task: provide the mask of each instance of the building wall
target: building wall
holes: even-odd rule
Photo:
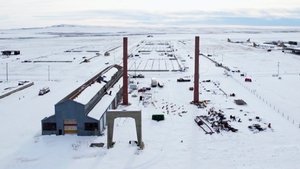
[[[44,130],[43,125],[46,124],[51,123],[55,123],[56,125],[56,119],[55,115],[53,115],[47,118],[45,118],[41,121],[42,123],[42,135],[45,135],[58,134],[57,131],[58,130]]]
[[[64,121],[73,119],[76,120],[77,124],[77,134],[81,136],[90,135],[99,135],[101,131],[86,131],[85,128],[85,123],[98,123],[98,120],[92,118],[87,116],[87,114],[85,110],[85,106],[72,100],[67,100],[65,101],[60,103],[56,105],[55,106],[55,113],[57,128],[57,134],[65,134],[64,131]]]
[[[99,125],[99,120],[97,120],[87,116],[85,116],[85,118],[83,122],[83,128],[80,128],[80,131],[78,128],[78,135],[81,136],[94,136],[92,135],[100,136],[101,134],[101,129]],[[97,123],[98,125],[98,130],[92,131],[88,131],[84,129],[84,123]]]

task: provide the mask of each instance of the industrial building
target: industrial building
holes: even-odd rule
[[[113,65],[108,67],[99,73],[82,85],[68,95],[56,104],[55,105],[55,114],[42,120],[42,134],[45,135],[55,134],[57,135],[72,134],[76,134],[80,136],[101,135],[106,125],[106,111],[109,109],[116,109],[122,97],[122,80],[123,68],[118,65]]]

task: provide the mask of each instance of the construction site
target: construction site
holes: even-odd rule
[[[298,100],[300,95],[297,91],[300,81],[299,55],[278,50],[269,52],[263,48],[255,48],[244,43],[236,43],[235,39],[246,39],[250,36],[253,41],[263,42],[275,37],[262,29],[260,35],[243,30],[238,33],[219,34],[221,30],[216,31],[204,30],[197,33],[192,32],[171,34],[166,30],[156,34],[137,30],[129,30],[125,33],[116,33],[110,32],[103,36],[103,30],[90,30],[94,36],[76,32],[76,27],[56,27],[49,30],[19,30],[21,35],[40,36],[43,31],[43,37],[19,40],[10,32],[3,32],[3,36],[11,36],[1,40],[0,50],[5,51],[10,46],[5,44],[14,43],[22,53],[8,57],[1,57],[0,90],[0,111],[5,118],[0,118],[1,130],[4,136],[0,148],[4,153],[0,153],[0,168],[16,169],[51,168],[109,168],[113,169],[156,168],[221,168],[283,168],[292,169],[297,168],[300,155],[299,139],[300,121]],[[300,34],[296,32],[276,34],[277,38],[292,38]],[[49,45],[44,47],[42,39],[47,39]],[[54,162],[58,163],[52,166],[44,164]],[[65,37],[66,32],[71,32]]]

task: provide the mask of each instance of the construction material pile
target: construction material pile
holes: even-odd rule
[[[258,133],[263,131],[267,131],[265,130],[270,129],[272,132],[273,130],[271,126],[271,123],[262,122],[264,121],[258,116],[256,116],[256,117],[252,119],[250,117],[249,121],[255,121],[257,122],[253,124],[248,126],[248,129],[254,133]]]
[[[208,115],[205,115],[197,116],[195,120],[200,118],[202,122],[208,123],[211,128],[217,133],[219,133],[222,131],[227,131],[236,132],[239,130],[233,127],[229,124],[231,121],[227,119],[223,111],[221,110],[216,111],[214,108],[210,108],[208,111]],[[200,126],[197,122],[196,123]],[[199,121],[198,119],[197,121]]]
[[[259,124],[255,124],[248,126],[249,130],[255,133],[266,130],[266,128],[264,128]]]
[[[206,108],[208,103],[211,101],[209,100],[202,100],[204,101],[200,101],[196,103],[193,102],[193,101],[189,103],[196,105],[198,108]]]
[[[187,112],[187,110],[186,110],[184,105],[178,105],[178,104],[166,101],[163,98],[161,104],[160,102],[157,108],[162,110],[162,113],[169,115],[177,115],[181,117],[182,117],[184,113],[185,115]]]

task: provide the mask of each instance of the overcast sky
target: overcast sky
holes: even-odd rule
[[[0,28],[35,27],[63,24],[98,25],[103,26],[194,26],[219,25],[240,25],[263,26],[300,26],[300,0],[0,0],[1,4],[0,9]]]

